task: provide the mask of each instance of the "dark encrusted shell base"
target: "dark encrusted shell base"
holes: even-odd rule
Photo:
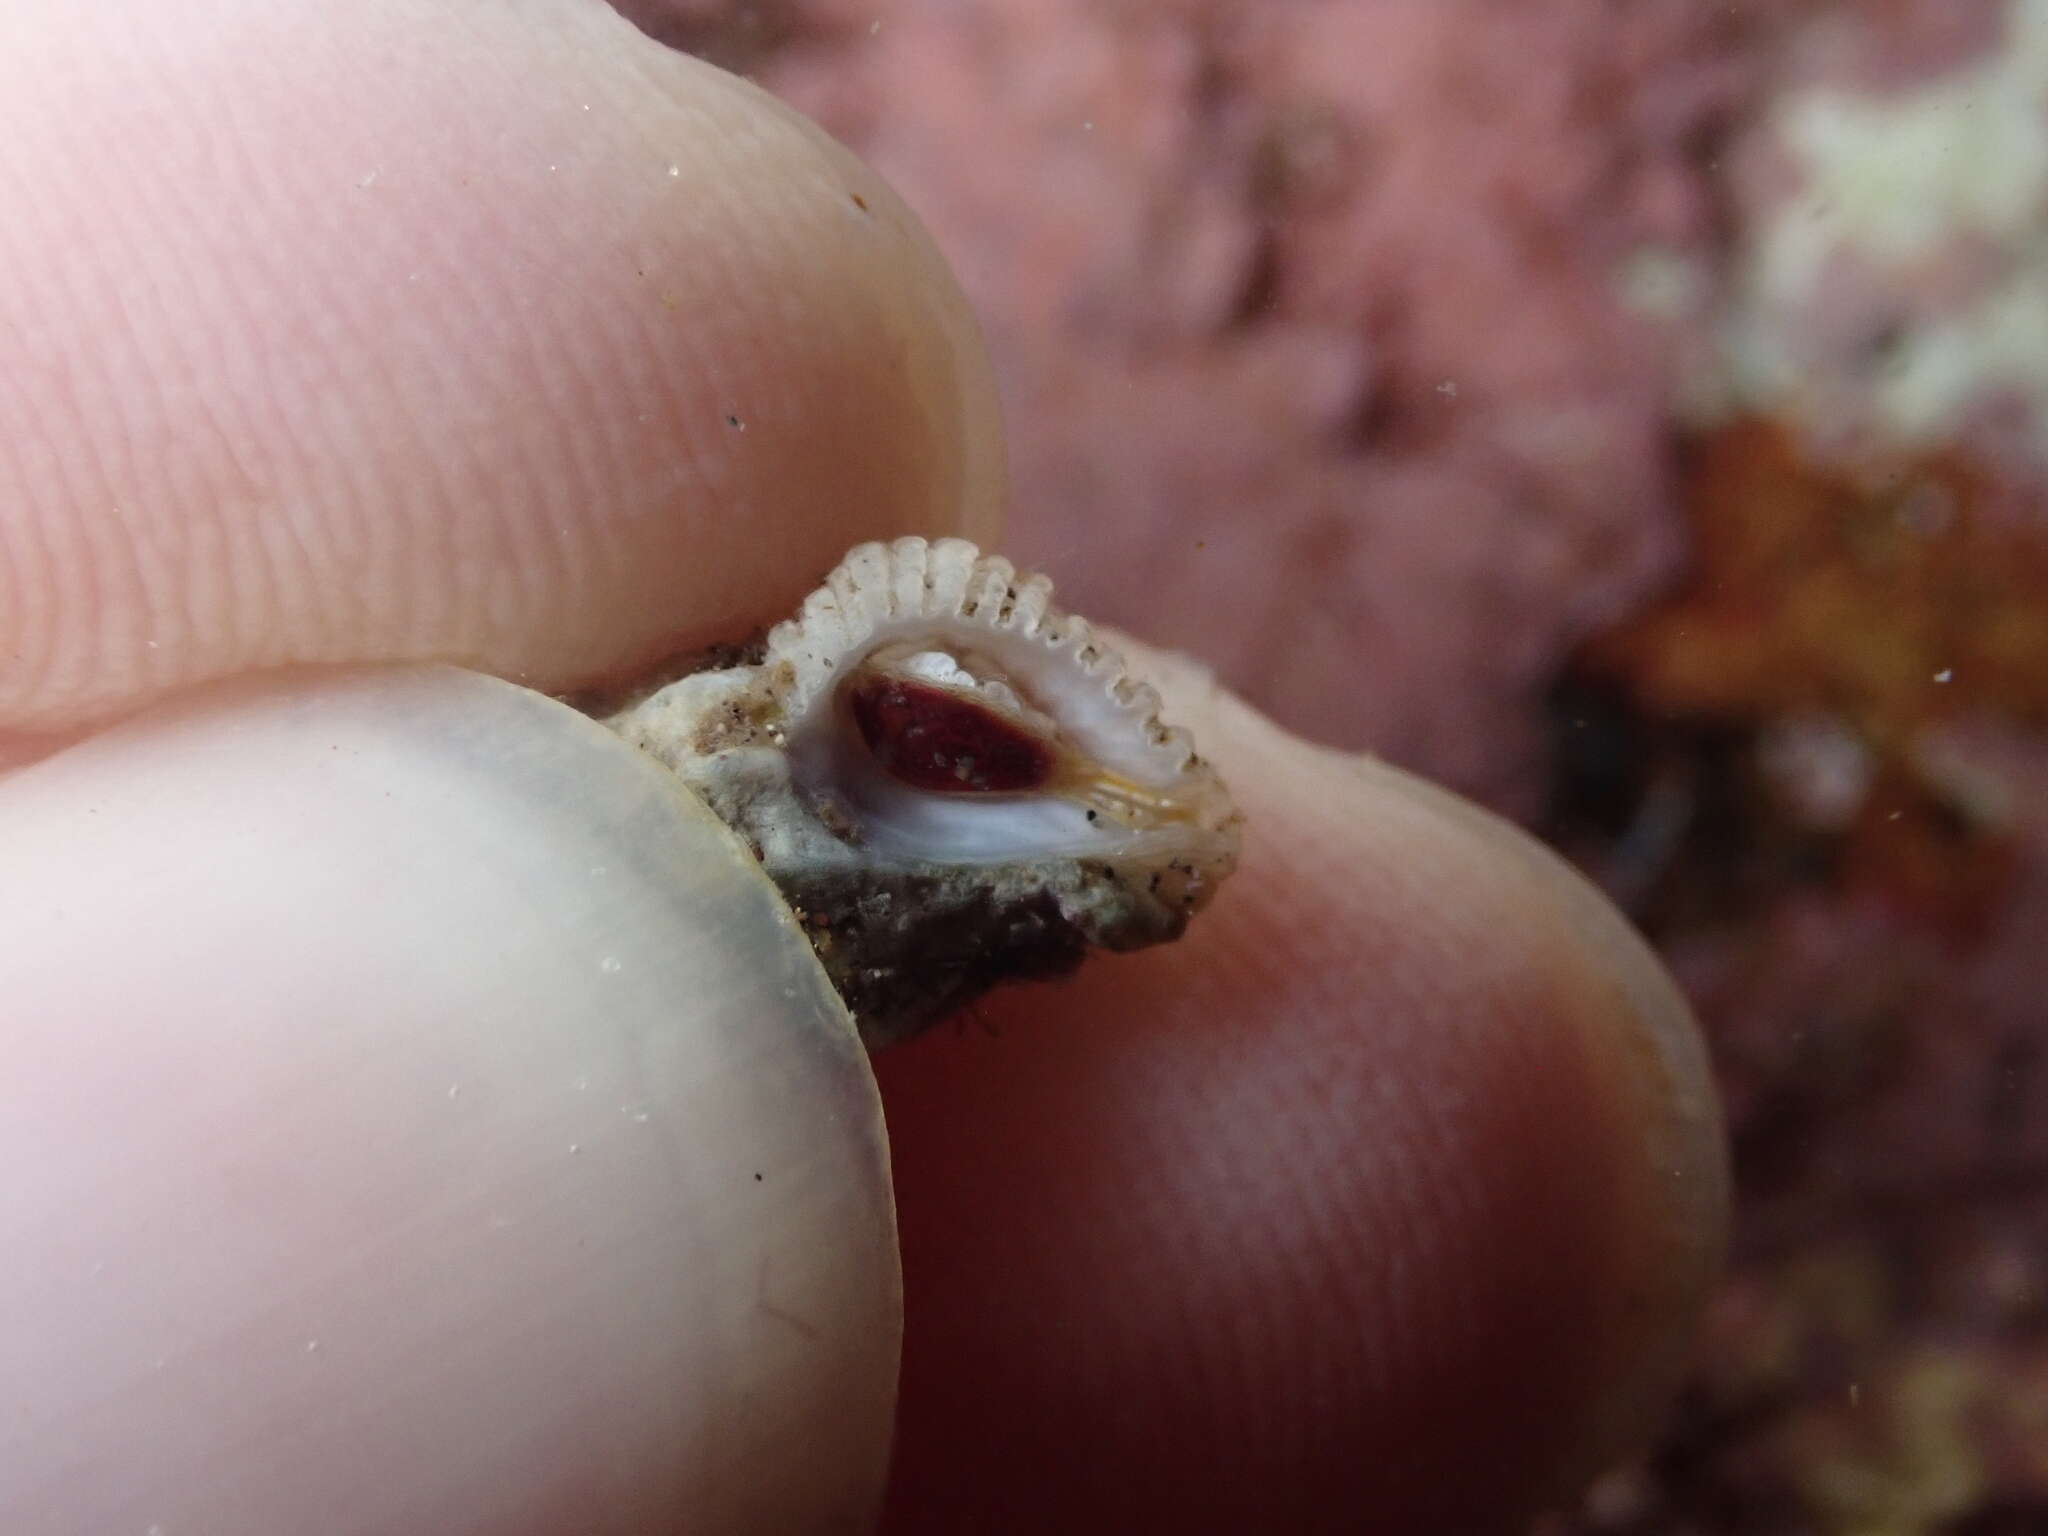
[[[1007,982],[1058,978],[1074,971],[1090,948],[1134,949],[1178,938],[1187,917],[1164,902],[1130,891],[1117,871],[1104,864],[1047,863],[990,867],[926,866],[903,869],[826,870],[768,868],[872,1050],[909,1037],[966,1007],[991,988]]]

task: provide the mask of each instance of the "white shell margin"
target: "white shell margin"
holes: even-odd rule
[[[894,639],[924,634],[974,646],[1025,685],[1072,743],[1096,762],[1150,788],[1168,788],[1205,771],[1186,733],[1161,724],[1157,691],[1131,676],[1122,655],[1096,638],[1090,624],[1053,606],[1051,581],[1043,575],[1020,575],[1007,558],[985,555],[965,540],[908,538],[856,546],[805,602],[798,617],[774,628],[768,637],[768,663],[791,668],[785,712],[795,722],[817,709],[849,662]]]

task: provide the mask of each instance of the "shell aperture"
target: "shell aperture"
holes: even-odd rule
[[[859,735],[882,769],[914,788],[933,793],[981,793],[1026,792],[1045,788],[1054,778],[1057,760],[1051,741],[1003,712],[957,690],[915,678],[870,671],[843,688],[843,697]]]
[[[1183,733],[1159,723],[1160,700],[1084,622],[1051,606],[1051,584],[961,540],[858,545],[747,664],[696,670],[620,711],[607,723],[674,770],[748,844],[787,898],[872,1048],[916,1032],[1002,981],[1064,974],[1093,946],[1123,951],[1176,938],[1236,863],[1239,819],[1221,782]]]

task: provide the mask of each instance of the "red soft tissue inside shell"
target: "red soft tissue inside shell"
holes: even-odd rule
[[[898,678],[886,677],[864,680],[849,692],[852,717],[876,760],[896,778],[917,789],[942,793],[1027,791],[1043,787],[1052,776],[1056,762],[1051,747],[1041,738],[954,690]]]

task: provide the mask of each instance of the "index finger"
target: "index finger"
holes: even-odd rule
[[[392,0],[341,9],[213,0],[168,12],[127,1],[87,8],[33,0],[8,10],[0,85],[12,109],[0,156],[9,212],[0,236],[9,281],[0,292],[0,736],[73,730],[198,681],[288,663],[445,658],[556,691],[731,632],[788,605],[851,541],[903,531],[992,533],[1001,471],[992,389],[966,306],[915,221],[859,162],[759,91],[648,40],[595,0],[497,8]]]
[[[1225,773],[1246,816],[1244,863],[1180,945],[1093,963],[1062,988],[1019,988],[986,1001],[980,1028],[943,1031],[877,1061],[894,1151],[907,1302],[892,1531],[1290,1530],[1490,1531],[1511,1529],[1645,1435],[1674,1384],[1726,1236],[1728,1177],[1713,1083],[1686,1006],[1645,945],[1577,874],[1503,822],[1384,766],[1307,746],[1193,679],[1164,672],[1169,703]]]

